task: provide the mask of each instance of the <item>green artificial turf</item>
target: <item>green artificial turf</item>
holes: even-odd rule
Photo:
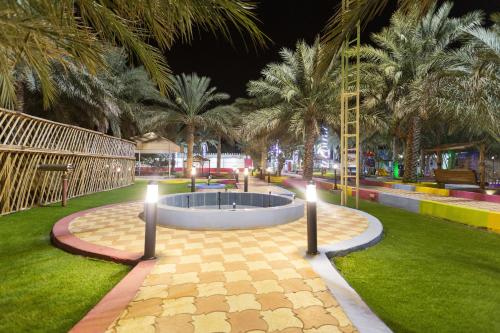
[[[374,312],[395,332],[450,333],[500,332],[500,235],[483,230],[440,219],[422,215],[361,200],[360,209],[378,218],[384,226],[384,236],[381,242],[371,248],[333,259],[336,266],[351,285],[362,297]],[[339,196],[325,191],[320,191],[320,196],[328,202],[339,203]]]
[[[52,246],[49,235],[53,224],[63,217],[75,212],[102,205],[140,199],[144,198],[146,181],[138,181],[135,185],[107,192],[103,192],[69,200],[68,206],[64,208],[57,205],[36,208],[0,217],[0,332],[65,332],[77,322],[115,285],[128,273],[130,267],[123,265],[81,257],[67,253]],[[161,193],[181,192],[188,189],[185,183],[173,185],[160,185]]]

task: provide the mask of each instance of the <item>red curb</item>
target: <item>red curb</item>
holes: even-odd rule
[[[51,236],[52,243],[57,247],[74,254],[111,261],[129,265],[135,265],[141,260],[142,254],[138,253],[132,253],[103,246],[96,245],[82,240],[73,235],[69,230],[69,225],[71,221],[99,209],[115,206],[118,204],[108,205],[81,211],[67,216],[55,223],[52,229]]]
[[[78,212],[65,217],[54,224],[51,233],[51,240],[54,245],[66,251],[71,253],[135,266],[115,287],[102,298],[100,302],[91,309],[70,331],[73,333],[103,333],[118,317],[127,306],[133,299],[146,277],[155,265],[156,260],[141,261],[142,254],[136,253],[131,253],[103,246],[96,245],[82,240],[73,235],[69,230],[69,226],[72,220],[97,210],[110,207],[116,206],[121,204],[113,204],[94,208]]]
[[[135,266],[129,274],[123,279],[92,309],[86,314],[84,318],[79,321],[69,332],[74,333],[105,332],[110,325],[114,322],[126,307],[133,299],[145,278],[150,273],[157,260],[149,260],[141,262]]]

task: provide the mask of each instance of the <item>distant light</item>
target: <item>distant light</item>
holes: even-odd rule
[[[196,167],[192,167],[191,174],[191,176],[194,176],[192,177],[196,176]]]
[[[266,169],[267,173],[271,173],[272,172],[272,168],[270,167],[269,167]]]
[[[334,169],[338,169],[339,167],[339,165],[338,164],[334,164],[333,167]]]
[[[116,171],[119,172],[121,172],[121,168],[119,167],[117,167]]]
[[[492,156],[491,159],[494,160],[495,158],[495,156]]]
[[[106,163],[105,168],[109,168],[109,165],[107,164]]]
[[[403,154],[400,154],[398,155],[401,160],[403,158]]]
[[[153,182],[147,185],[147,189],[145,201],[147,203],[157,203],[158,201],[158,184]]]
[[[235,172],[237,174],[239,174],[239,169],[236,169]]]
[[[248,176],[249,172],[249,168],[245,168],[244,171],[244,176]]]
[[[306,198],[308,202],[316,202],[317,200],[317,196],[316,187],[315,183],[311,182],[313,183],[308,184],[306,188]]]

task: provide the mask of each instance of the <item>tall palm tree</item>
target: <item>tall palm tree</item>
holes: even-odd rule
[[[196,130],[201,129],[221,129],[226,128],[228,123],[227,119],[229,110],[228,108],[217,108],[216,104],[229,99],[229,95],[222,92],[217,92],[216,87],[210,87],[211,80],[207,77],[201,77],[195,73],[187,75],[183,74],[174,77],[171,95],[164,102],[164,107],[152,107],[141,115],[147,118],[147,123],[152,127],[164,127],[170,125],[177,125],[181,131],[185,133],[185,140],[187,144],[187,157],[185,175],[187,176],[192,167],[193,159],[193,150]]]
[[[326,70],[318,72],[321,50],[318,39],[312,47],[302,41],[298,42],[294,51],[284,48],[280,52],[283,63],[273,63],[266,66],[262,73],[262,79],[255,81],[250,81],[247,89],[250,96],[256,97],[267,102],[268,106],[259,109],[252,113],[247,122],[246,126],[249,133],[258,133],[263,130],[272,131],[287,131],[291,135],[303,138],[305,147],[305,156],[303,178],[311,181],[313,173],[313,163],[314,145],[319,135],[321,122],[332,124],[338,120],[335,114],[331,112],[338,103],[337,87],[334,83],[335,68],[332,63]]]
[[[229,27],[233,26],[239,31],[248,33],[253,44],[263,44],[266,38],[256,25],[256,19],[253,12],[254,4],[241,0],[212,0],[154,1],[50,0],[5,0],[0,2],[0,21],[2,25],[0,34],[0,106],[15,107],[16,89],[22,104],[22,85],[16,85],[16,72],[20,67],[27,66],[36,72],[40,79],[42,87],[44,106],[47,107],[55,99],[55,88],[50,75],[51,62],[71,63],[85,67],[89,72],[94,73],[106,66],[102,56],[105,49],[103,42],[122,46],[130,52],[136,60],[142,63],[149,74],[157,84],[162,92],[166,91],[170,84],[170,71],[162,53],[171,47],[176,40],[188,41],[192,38],[195,27],[214,32],[219,31],[225,38],[230,38]],[[151,46],[148,41],[154,41],[159,47]]]
[[[431,104],[433,81],[443,73],[443,64],[438,60],[445,58],[454,44],[460,42],[464,35],[464,30],[481,25],[482,15],[478,12],[473,12],[458,18],[448,18],[452,7],[452,3],[446,3],[438,8],[433,5],[421,19],[416,9],[409,12],[398,11],[391,17],[391,25],[372,37],[376,47],[366,46],[362,48],[363,57],[368,61],[379,67],[384,74],[383,80],[389,80],[393,86],[389,96],[390,100],[389,104],[393,105],[396,117],[405,123],[407,128],[405,155],[405,166],[404,181],[416,181],[418,160],[420,154],[421,132],[422,120],[430,117],[433,113],[443,111]]]

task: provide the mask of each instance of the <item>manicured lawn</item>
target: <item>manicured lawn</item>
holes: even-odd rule
[[[61,218],[77,211],[107,204],[142,199],[144,195],[146,182],[139,181],[134,185],[125,188],[95,194],[69,200],[68,207],[63,208],[57,205],[37,208],[0,217],[0,332],[65,332],[77,322],[118,282],[126,275],[130,267],[69,254],[52,246],[49,236],[53,224]],[[187,190],[186,184],[161,185],[161,193],[179,192]]]
[[[384,224],[384,238],[375,246],[366,250],[352,253],[344,257],[334,258],[334,262],[343,275],[378,316],[396,332],[420,332],[424,333],[439,332],[457,333],[462,332],[500,332],[500,235],[456,223],[404,211],[361,200],[360,208],[378,218]],[[340,198],[322,190],[321,197],[326,201],[338,203]]]

